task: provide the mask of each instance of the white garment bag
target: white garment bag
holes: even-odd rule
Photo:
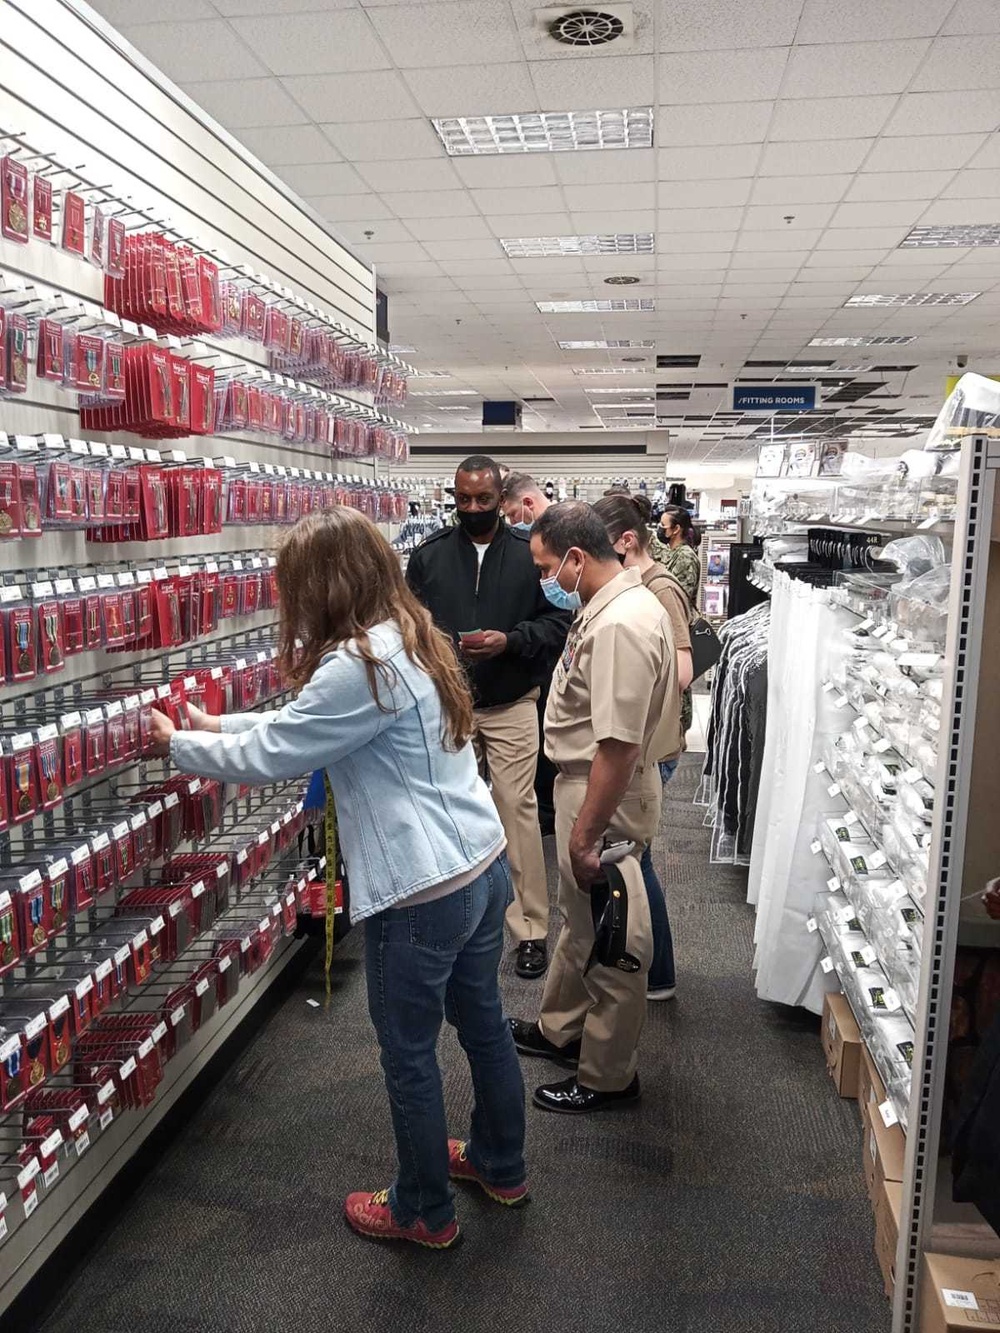
[[[757,905],[755,970],[757,993],[761,998],[821,1012],[827,981],[818,964],[823,951],[819,934],[808,932],[806,922],[830,872],[823,856],[811,851],[821,813],[838,804],[828,795],[829,775],[814,771],[822,735],[843,730],[843,714],[834,714],[829,695],[820,688],[829,673],[829,656],[839,642],[838,617],[824,590],[779,572],[775,573],[771,599],[767,731],[751,858],[747,900]]]

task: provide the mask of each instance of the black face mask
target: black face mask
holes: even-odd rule
[[[458,520],[465,532],[471,538],[484,536],[490,533],[497,524],[499,516],[499,506],[489,510],[473,511],[457,511]]]

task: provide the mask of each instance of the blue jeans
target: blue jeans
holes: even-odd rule
[[[492,1184],[507,1187],[524,1182],[525,1089],[509,1025],[503,1015],[497,975],[503,947],[504,914],[513,896],[507,857],[502,854],[470,885],[432,902],[387,910],[364,921],[369,1010],[378,1037],[396,1141],[399,1168],[390,1196],[393,1219],[403,1227],[421,1218],[432,1231],[449,1224],[455,1212],[448,1171],[448,1133],[436,1047],[443,1019],[454,1025],[469,1061],[475,1095],[467,1156],[475,1171]]]
[[[653,942],[653,957],[647,983],[649,989],[673,988],[675,984],[675,966],[672,935],[664,892],[653,865],[651,847],[647,845],[640,862],[649,905]],[[662,780],[665,785],[676,771],[678,760],[660,761],[659,766]]]

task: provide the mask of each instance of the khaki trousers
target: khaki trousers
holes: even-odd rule
[[[538,689],[511,704],[475,710],[473,741],[481,764],[485,761],[492,787],[492,795],[507,837],[507,851],[515,897],[505,916],[508,927],[515,941],[545,940],[548,932],[549,910],[546,874],[534,784],[539,746]]]
[[[628,889],[629,951],[641,960],[640,972],[630,974],[595,963],[585,977],[584,970],[595,940],[589,890],[581,890],[573,877],[568,848],[571,831],[586,792],[587,778],[559,776],[555,784],[556,832],[559,869],[559,910],[564,921],[548,972],[539,1021],[543,1036],[560,1047],[581,1040],[578,1080],[583,1087],[598,1091],[619,1091],[629,1086],[636,1072],[638,1043],[645,1019],[647,976],[652,957],[652,933],[647,899],[638,858],[658,827],[661,804],[661,784],[656,764],[637,775],[613,817],[606,835],[611,840],[634,840],[637,851],[619,865]]]

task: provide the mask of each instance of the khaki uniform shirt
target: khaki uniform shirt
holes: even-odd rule
[[[601,741],[612,739],[642,746],[639,767],[643,768],[667,754],[677,742],[680,694],[677,687],[676,658],[669,618],[654,595],[644,588],[637,570],[629,569],[616,576],[578,613],[553,676],[545,716],[545,752],[564,771],[587,771]]]

